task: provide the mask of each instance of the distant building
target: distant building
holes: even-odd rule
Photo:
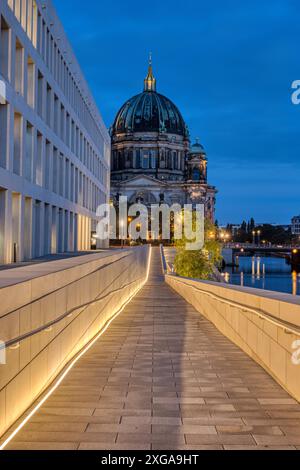
[[[119,196],[127,196],[130,205],[140,201],[147,206],[154,204],[165,203],[170,205],[177,203],[181,205],[188,204],[204,204],[206,217],[213,221],[215,214],[216,188],[208,184],[207,175],[207,157],[204,148],[198,141],[191,146],[189,131],[179,110],[173,102],[156,91],[156,80],[153,75],[152,68],[152,63],[150,63],[147,77],[144,82],[144,91],[130,99],[123,105],[117,114],[111,130],[112,150],[111,197],[117,207]]]
[[[299,235],[300,237],[300,215],[292,218],[292,234],[295,235]]]
[[[50,0],[0,0],[0,206],[0,263],[27,260],[53,253],[91,249],[91,237],[96,227],[96,209],[98,205],[109,201],[110,145],[110,138],[61,25]]]

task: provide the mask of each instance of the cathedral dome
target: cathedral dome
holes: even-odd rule
[[[195,143],[191,146],[191,150],[190,153],[194,155],[200,154],[201,155],[205,154],[206,153],[204,148],[200,142],[199,143],[199,139],[197,139]]]
[[[144,91],[128,100],[122,107],[118,113],[112,128],[112,136],[117,134],[145,132],[151,132],[176,134],[188,139],[188,129],[180,112],[173,102],[166,97],[156,92],[156,81],[153,75],[151,62],[150,64],[148,74],[144,82],[145,84]]]

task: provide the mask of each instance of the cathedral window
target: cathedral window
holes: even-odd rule
[[[172,159],[172,169],[178,169],[177,164],[177,157],[176,152],[173,152]]]
[[[139,149],[137,150],[136,151],[136,169],[140,169],[142,165],[141,164],[141,153]]]
[[[157,159],[157,152],[154,150],[152,150],[151,153],[151,167],[152,169],[156,169],[157,163],[156,165]]]
[[[122,156],[122,152],[119,151],[118,154],[118,170],[122,170],[123,168]]]
[[[117,152],[114,151],[113,154],[113,169],[116,170],[117,170],[118,162],[117,156]]]
[[[178,166],[177,165],[178,170],[181,170],[181,152],[178,152],[177,160],[177,164]]]
[[[192,177],[193,181],[199,181],[200,179],[200,172],[199,168],[193,168]]]
[[[142,166],[143,169],[149,169],[149,151],[143,151]]]

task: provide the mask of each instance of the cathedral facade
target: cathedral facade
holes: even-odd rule
[[[173,102],[156,91],[156,80],[153,73],[151,60],[147,76],[144,81],[144,91],[130,99],[124,104],[118,112],[111,130],[112,145],[111,198],[113,204],[117,207],[120,196],[127,196],[129,204],[141,203],[149,207],[153,204],[191,204],[204,204],[206,217],[214,221],[216,194],[216,188],[208,184],[207,177],[207,157],[203,146],[198,142],[191,146],[188,128],[180,112]]]

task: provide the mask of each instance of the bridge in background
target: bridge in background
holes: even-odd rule
[[[247,244],[226,244],[223,249],[223,257],[226,265],[236,265],[236,261],[235,259],[237,255],[242,256],[257,256],[259,255],[264,256],[268,255],[269,256],[279,256],[281,255],[286,258],[290,260],[291,264],[298,265],[300,266],[300,247],[291,246],[287,247],[279,246],[270,246]]]
[[[59,275],[55,266],[55,279],[67,287],[69,296],[73,303],[74,311],[56,312],[61,315],[53,325],[34,334],[45,342],[39,353],[37,341],[32,341],[32,358],[26,357],[31,367],[31,376],[36,385],[40,375],[47,384],[45,375],[59,352],[51,347],[56,336],[74,348],[76,320],[80,319],[77,332],[82,338],[82,330],[93,319],[98,321],[98,332],[92,341],[75,355],[75,359],[63,360],[64,345],[61,341],[59,360],[65,363],[63,371],[40,395],[23,415],[19,407],[19,417],[0,441],[8,449],[91,449],[120,450],[141,449],[145,450],[186,449],[300,449],[300,366],[292,361],[297,357],[293,346],[300,338],[300,300],[289,295],[274,293],[273,297],[260,291],[215,283],[198,281],[177,277],[168,272],[168,264],[157,249],[153,249],[149,271],[145,270],[145,248],[131,250],[91,259],[76,272],[74,265],[68,275]],[[15,379],[7,376],[6,417],[11,417],[28,385],[24,377],[24,367],[19,373],[16,363],[14,369]],[[9,352],[9,361],[18,357],[26,361],[23,339],[19,338],[19,349],[15,347]],[[75,293],[85,292],[92,275],[95,299],[78,297]],[[69,326],[73,329],[73,335],[62,336]],[[45,348],[50,348],[47,361],[43,362]],[[103,310],[109,322],[98,319]],[[44,281],[34,288],[48,288]],[[88,305],[80,311],[77,301]],[[3,402],[3,387],[0,391],[1,407]],[[114,304],[117,315],[111,317]],[[70,359],[70,349],[66,349],[67,354]],[[106,292],[99,295],[104,286]],[[58,299],[64,299],[61,292]]]

